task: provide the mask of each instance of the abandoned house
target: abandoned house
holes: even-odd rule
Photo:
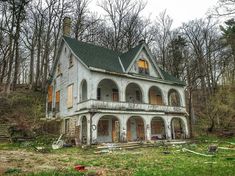
[[[108,142],[117,142],[151,140],[169,140],[189,137],[185,99],[185,83],[167,73],[158,66],[149,49],[143,40],[137,46],[124,53],[117,52],[106,48],[83,42],[74,39],[69,36],[70,33],[71,21],[67,16],[64,20],[63,30],[64,34],[62,38],[59,51],[51,73],[50,84],[48,88],[47,105],[47,110],[46,114],[48,119],[61,119],[61,132],[67,136],[72,137],[80,144],[90,144]]]

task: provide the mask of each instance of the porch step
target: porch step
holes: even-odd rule
[[[159,141],[151,143],[152,142],[148,143],[133,142],[123,143],[108,143],[103,145],[97,146],[96,150],[114,150],[123,149],[130,150],[140,148],[154,147],[162,144],[163,143],[165,145],[180,145],[188,143],[188,141],[176,140],[172,140],[170,141]]]

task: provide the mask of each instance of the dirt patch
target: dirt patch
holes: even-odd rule
[[[77,159],[76,155],[66,154],[55,154],[49,153],[45,154],[24,150],[15,150],[11,151],[5,150],[1,150],[0,153],[1,166],[0,167],[0,175],[3,175],[8,169],[15,168],[19,169],[24,173],[37,172],[42,171],[67,169],[72,167],[73,168],[76,164],[76,159]],[[96,171],[97,175],[103,176],[106,175],[106,169],[102,169],[97,167],[88,167],[85,169]]]

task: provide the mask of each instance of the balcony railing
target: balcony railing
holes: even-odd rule
[[[140,103],[119,102],[104,101],[96,100],[95,100],[91,99],[80,103],[78,103],[78,111],[87,109],[91,109],[96,110],[96,109],[115,110],[133,110],[150,111],[163,112],[182,113],[186,113],[186,108],[184,107],[178,107],[159,105],[155,105]]]

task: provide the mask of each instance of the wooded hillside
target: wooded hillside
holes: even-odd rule
[[[99,0],[98,5],[103,11],[105,15],[99,15],[89,10],[89,0],[0,0],[0,83],[3,94],[8,96],[14,92],[19,84],[26,84],[30,90],[45,92],[47,88],[47,81],[50,75],[51,68],[56,56],[60,42],[60,38],[62,34],[62,21],[65,16],[70,16],[73,22],[71,36],[79,40],[89,42],[115,50],[123,52],[137,45],[139,41],[144,39],[151,49],[158,64],[165,70],[175,76],[187,82],[186,90],[190,125],[202,123],[204,128],[211,132],[215,127],[224,128],[231,128],[235,118],[234,106],[235,66],[235,0],[219,0],[217,6],[210,12],[209,16],[203,19],[195,19],[183,24],[179,28],[173,29],[172,26],[173,21],[166,11],[160,12],[154,21],[142,15],[146,5],[145,1],[125,0]],[[220,19],[224,20],[223,24],[219,23]]]

